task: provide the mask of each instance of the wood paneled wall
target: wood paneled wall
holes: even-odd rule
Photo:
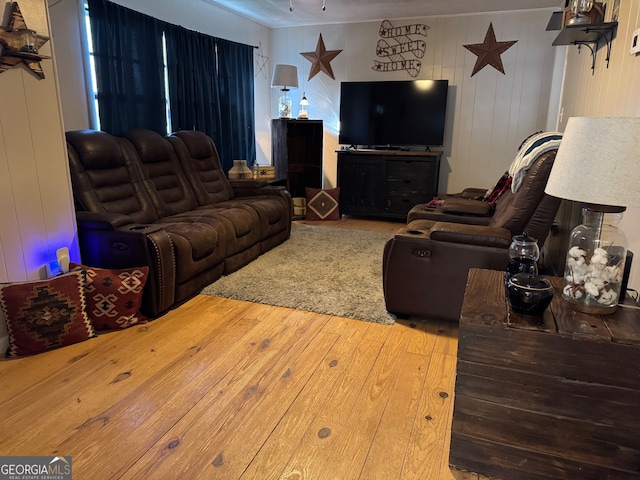
[[[507,168],[522,140],[535,131],[555,128],[555,107],[558,98],[553,82],[563,73],[561,68],[555,68],[557,49],[551,45],[556,33],[544,31],[552,11],[546,10],[392,20],[395,26],[419,23],[429,26],[426,39],[427,47],[417,79],[449,79],[450,87],[443,161],[440,178],[440,191],[456,191],[468,186],[490,187]],[[382,73],[372,70],[381,22],[362,23],[274,29],[272,36],[272,63],[286,63],[298,66],[300,88],[291,92],[296,104],[304,91],[310,102],[310,118],[322,118],[325,123],[324,165],[326,185],[336,185],[336,156],[334,150],[338,147],[340,81],[385,80],[413,80],[407,72]],[[472,71],[477,57],[464,48],[464,44],[482,43],[491,22],[498,41],[518,41],[502,55],[505,75],[489,65],[472,77]],[[336,80],[322,73],[309,80],[310,63],[299,52],[314,51],[320,33],[328,50],[343,49],[331,63]],[[273,95],[271,111],[275,116],[277,95]]]
[[[573,116],[640,116],[640,94],[637,89],[640,85],[640,57],[629,53],[633,32],[640,27],[640,0],[621,0],[620,4],[617,33],[612,45],[608,69],[606,63],[606,46],[597,51],[595,69],[592,75],[590,53],[587,48],[565,47],[566,51],[566,72],[561,103],[561,128],[563,129],[568,119]],[[624,215],[621,225],[627,236],[629,249],[635,253],[629,284],[630,288],[639,289],[640,275],[640,208],[629,208]],[[605,20],[610,20],[611,10],[606,15]]]
[[[53,60],[47,59],[41,62],[45,77],[42,81],[21,65],[0,74],[0,176],[0,283],[45,278],[44,265],[54,259],[57,248],[68,247],[72,260],[79,261],[75,221],[55,70]],[[20,7],[27,26],[43,35],[49,36],[47,9],[44,0],[20,0]],[[5,331],[4,321],[0,318],[0,351],[4,351]],[[47,42],[40,51],[43,55],[52,55],[52,42]]]

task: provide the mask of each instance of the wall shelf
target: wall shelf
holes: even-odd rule
[[[595,69],[595,59],[597,50],[605,43],[607,48],[606,64],[608,69],[612,41],[615,36],[618,22],[609,22],[607,23],[572,25],[566,25],[560,32],[552,44],[553,46],[576,45],[580,48],[581,46],[585,46],[589,48],[591,52],[592,64],[592,74]]]

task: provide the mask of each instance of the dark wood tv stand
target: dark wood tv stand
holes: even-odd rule
[[[340,213],[348,215],[378,217],[391,219],[406,220],[407,213],[414,205],[427,202],[432,199],[438,189],[440,163],[442,152],[394,150],[337,150],[337,183],[340,188]]]

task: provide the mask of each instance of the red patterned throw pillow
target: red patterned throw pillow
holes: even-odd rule
[[[87,308],[87,314],[97,330],[123,329],[139,323],[146,323],[147,319],[139,311],[141,305],[143,289],[148,277],[149,267],[145,266],[132,268],[118,269],[108,269],[72,264],[71,269],[81,268],[87,271],[87,280],[85,289]]]
[[[306,191],[306,220],[316,221],[319,220],[340,220],[339,207],[339,202],[340,188],[326,189],[311,188],[307,186]]]
[[[86,313],[85,295],[84,291],[86,274],[84,270],[80,269],[51,279],[0,285],[0,304],[5,314],[9,339],[9,346],[5,357],[14,357],[30,355],[80,342],[96,336],[95,331]]]

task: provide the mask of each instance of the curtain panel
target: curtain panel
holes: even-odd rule
[[[220,39],[217,44],[218,52],[218,77],[220,93],[220,115],[223,125],[228,126],[222,130],[221,144],[230,147],[230,151],[225,151],[221,154],[224,158],[235,159],[246,159],[249,166],[256,160],[255,131],[254,100],[254,47]]]
[[[166,133],[165,110],[166,106],[163,75],[162,34],[162,23],[153,18],[104,0],[88,0],[97,82],[101,129],[112,134],[118,134],[133,128],[146,128],[162,133]]]
[[[216,62],[216,38],[196,32],[174,25],[167,25],[165,31],[166,36],[171,127],[174,131],[183,130],[198,130],[206,133],[212,138],[219,148],[221,121],[219,109],[220,101]]]
[[[224,170],[231,168],[234,159],[246,159],[249,165],[256,159],[255,133],[253,56],[254,47],[214,37],[161,21],[104,0],[88,0],[90,20],[94,46],[101,128],[110,133],[117,134],[132,128],[147,128],[166,135],[166,100],[168,96],[171,130],[199,130],[210,136],[216,145]],[[168,90],[165,94],[162,43],[163,33],[166,41]]]

